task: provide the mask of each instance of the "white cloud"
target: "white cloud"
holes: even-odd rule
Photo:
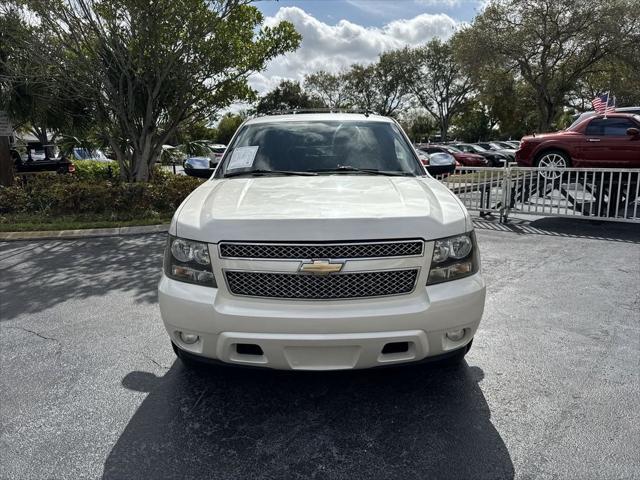
[[[459,24],[446,14],[422,14],[410,19],[395,20],[381,27],[365,27],[343,19],[333,25],[322,22],[298,7],[284,7],[279,9],[276,15],[265,20],[266,25],[273,25],[284,20],[292,22],[303,38],[300,48],[296,51],[274,59],[268,66],[265,72],[252,75],[249,82],[260,94],[274,87],[283,79],[302,80],[305,75],[321,69],[336,72],[347,68],[354,63],[369,63],[375,61],[381,52],[424,43],[434,37],[445,38],[451,36]]]
[[[415,3],[419,5],[430,6],[435,6],[439,7],[452,8],[457,6],[461,4],[461,0],[414,0]]]

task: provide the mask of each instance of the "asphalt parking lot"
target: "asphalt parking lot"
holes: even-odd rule
[[[164,235],[0,243],[0,479],[148,479],[181,478],[236,479],[379,478],[428,479],[576,478],[623,479],[640,477],[640,226],[549,219],[506,226],[483,220],[476,222],[488,292],[484,319],[466,363],[457,369],[422,366],[359,372],[310,374],[221,368],[189,373],[175,358],[160,320],[155,289],[161,264]]]

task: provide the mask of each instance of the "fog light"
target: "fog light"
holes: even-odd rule
[[[199,339],[199,335],[182,332],[178,332],[180,340],[184,343],[187,344],[192,344],[196,343]]]
[[[447,338],[448,338],[453,341],[457,341],[461,340],[464,336],[465,334],[465,330],[463,329],[458,329],[460,330],[455,330],[447,332],[446,334]]]

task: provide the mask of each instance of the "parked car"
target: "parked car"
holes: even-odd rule
[[[210,148],[212,153],[210,157],[213,161],[213,165],[217,166],[217,165],[222,158],[226,150],[226,145],[220,144],[214,144],[209,147]]]
[[[187,365],[206,361],[277,369],[318,370],[356,369],[436,359],[460,361],[469,349],[483,313],[486,286],[479,270],[479,256],[471,218],[460,200],[440,182],[427,174],[408,138],[395,120],[377,115],[328,113],[267,116],[247,120],[238,130],[214,176],[191,193],[176,212],[170,226],[159,290],[160,313],[176,354]]]
[[[508,141],[499,142],[507,145],[508,145],[517,150],[519,147],[520,143],[519,141],[511,140],[506,140]]]
[[[476,154],[481,156],[485,158],[488,162],[488,166],[493,167],[498,167],[505,166],[508,161],[508,157],[500,153],[491,151],[483,148],[477,145],[465,143],[457,143],[453,145],[453,146],[463,152]]]
[[[75,173],[75,165],[70,161],[60,156],[50,157],[46,153],[42,157],[39,155],[21,155],[17,149],[10,149],[10,153],[13,160],[16,173],[20,174],[46,172],[55,172],[60,174]]]
[[[450,153],[460,165],[472,167],[485,167],[488,165],[488,161],[483,156],[475,154],[462,152],[461,150],[449,145],[440,145],[429,144],[425,145],[422,145],[417,148],[429,154],[436,153]]]
[[[577,124],[563,131],[524,137],[516,154],[516,159],[519,165],[529,167],[533,166],[558,168],[577,167],[620,168],[640,168],[640,115],[615,113],[604,116],[587,117]]]
[[[569,128],[576,126],[581,123],[585,119],[593,117],[597,115],[595,111],[588,111],[581,114],[577,114],[573,116],[573,122]],[[640,106],[632,107],[624,107],[616,108],[616,113],[620,113],[633,114],[640,115]]]
[[[496,142],[478,142],[474,144],[483,148],[488,151],[497,152],[507,157],[511,161],[515,160],[515,149],[510,146],[506,147],[501,145]]]
[[[416,149],[416,154],[429,173],[436,176],[447,175],[454,173],[457,163],[454,157],[450,154],[446,152],[436,152],[429,154],[418,149]]]

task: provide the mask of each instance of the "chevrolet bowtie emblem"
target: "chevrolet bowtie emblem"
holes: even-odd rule
[[[300,272],[318,274],[327,274],[339,272],[343,269],[344,263],[332,263],[327,260],[315,260],[310,263],[301,263],[299,270]]]

